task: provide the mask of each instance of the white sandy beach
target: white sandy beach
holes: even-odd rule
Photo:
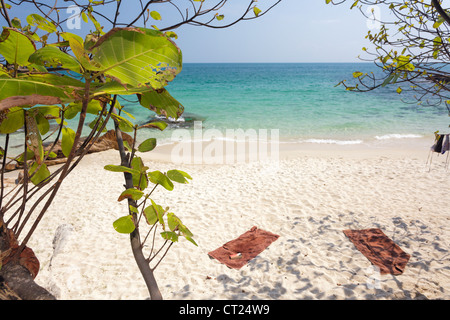
[[[198,248],[183,239],[172,247],[165,259],[156,270],[156,277],[164,299],[450,299],[450,171],[445,169],[445,156],[434,155],[431,167],[426,164],[431,140],[410,148],[404,146],[342,146],[301,144],[296,146],[282,146],[279,163],[258,162],[217,165],[174,164],[162,161],[169,147],[162,147],[142,156],[152,170],[180,169],[190,174],[194,179],[187,185],[176,184],[172,192],[159,187],[152,198],[159,204],[170,207],[193,232]],[[116,201],[123,188],[123,175],[103,170],[105,164],[119,164],[118,151],[111,150],[86,156],[65,182],[29,244],[41,262],[41,269],[36,281],[61,299],[147,299],[148,293],[130,250],[129,237],[116,232],[112,226],[114,220],[126,214],[126,204]],[[370,263],[344,235],[343,229],[379,228],[411,256],[404,273],[398,276],[377,274]],[[278,234],[280,238],[240,270],[231,269],[208,256],[208,252],[239,236],[254,226]],[[55,255],[52,242],[58,227],[63,225],[72,231]]]

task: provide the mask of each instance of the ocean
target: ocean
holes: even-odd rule
[[[203,130],[216,129],[224,133],[226,129],[261,130],[278,129],[280,141],[322,143],[353,144],[394,139],[410,139],[432,136],[435,131],[449,132],[450,119],[446,106],[428,107],[404,102],[402,98],[412,102],[413,98],[396,92],[397,86],[389,86],[365,93],[348,92],[343,86],[335,86],[345,78],[351,83],[354,71],[369,72],[379,72],[378,68],[371,63],[247,63],[225,64],[184,64],[182,72],[166,87],[172,95],[185,106],[185,116],[177,123],[173,123],[164,133],[153,133],[164,143],[170,143],[173,131],[182,127],[192,127],[192,121],[196,120],[201,121]],[[139,107],[131,106],[139,121],[149,118],[148,112]],[[141,133],[144,137],[150,133]]]
[[[342,86],[335,86],[344,79],[352,82],[352,72],[379,72],[378,68],[370,63],[232,63],[196,64],[185,63],[181,73],[166,87],[172,96],[182,103],[185,109],[184,115],[176,121],[171,121],[167,129],[161,132],[155,129],[139,129],[138,139],[142,140],[148,137],[156,137],[159,144],[173,143],[178,130],[194,130],[195,121],[205,131],[211,129],[224,135],[227,129],[261,132],[265,130],[269,133],[277,129],[280,142],[351,144],[369,143],[373,141],[414,139],[424,137],[433,137],[433,133],[438,130],[442,133],[449,132],[450,119],[446,107],[426,107],[403,102],[402,98],[413,100],[405,95],[396,93],[397,86],[389,86],[364,93],[349,92]],[[139,105],[134,96],[126,96],[127,100],[120,100],[125,109],[136,117],[130,121],[140,124],[155,120],[155,114]],[[73,119],[68,125],[76,128],[76,123]]]

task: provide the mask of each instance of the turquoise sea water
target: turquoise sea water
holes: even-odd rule
[[[402,138],[407,139],[424,136],[431,136],[437,130],[447,133],[450,122],[447,109],[443,106],[438,108],[425,107],[400,101],[402,96],[395,92],[396,87],[388,87],[365,93],[347,92],[343,86],[334,87],[343,79],[351,80],[353,71],[371,72],[380,72],[372,63],[298,63],[296,64],[185,64],[182,73],[167,87],[169,92],[185,106],[186,118],[192,117],[202,119],[203,129],[220,129],[223,133],[225,129],[279,129],[280,140],[284,141],[328,143],[360,143],[371,140],[396,139]],[[161,142],[167,142],[173,132],[169,129],[161,135]],[[139,121],[148,117],[142,108],[136,108]]]
[[[395,91],[396,87],[388,87],[365,93],[347,92],[343,86],[335,87],[341,80],[347,79],[351,80],[353,71],[370,72],[379,70],[371,63],[316,63],[276,64],[185,64],[182,71],[173,82],[168,85],[169,92],[185,106],[185,115],[180,121],[173,123],[163,132],[147,129],[141,130],[138,136],[139,140],[149,137],[158,137],[159,144],[172,143],[174,131],[180,128],[193,129],[191,119],[202,120],[203,130],[217,129],[224,133],[226,129],[261,130],[278,129],[280,141],[349,144],[358,144],[370,141],[400,139],[412,139],[425,136],[432,136],[435,131],[448,132],[450,121],[447,110],[444,106],[433,108],[404,103]],[[154,117],[154,113],[140,106],[137,101],[120,101],[137,118],[132,122],[145,123]],[[76,127],[76,122],[71,121],[69,126]]]

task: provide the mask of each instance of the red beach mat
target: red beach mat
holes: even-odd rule
[[[374,228],[373,229],[355,230],[343,230],[344,234],[349,238],[360,252],[371,262],[375,265],[380,268],[380,274],[389,274],[398,275],[402,274],[410,258],[410,255],[406,253],[395,243],[389,238],[380,229]]]
[[[242,267],[264,250],[273,242],[279,238],[279,235],[254,227],[237,238],[226,243],[217,249],[208,253],[209,256],[216,259],[231,268],[238,269]]]

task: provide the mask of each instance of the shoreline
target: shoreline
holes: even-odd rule
[[[153,170],[181,169],[194,178],[186,185],[177,184],[172,192],[159,187],[152,197],[156,203],[170,207],[193,232],[198,248],[183,239],[174,245],[155,273],[164,299],[191,300],[267,299],[286,300],[313,299],[363,300],[422,299],[450,299],[450,276],[447,269],[450,264],[450,233],[447,198],[450,187],[450,172],[445,170],[445,157],[434,157],[431,167],[426,164],[430,142],[426,138],[421,146],[408,144],[402,148],[397,144],[383,148],[361,145],[281,145],[277,167],[263,161],[223,164],[196,164],[167,162],[167,156],[172,150],[166,146],[159,146],[151,152],[142,154],[143,162]],[[120,160],[116,149],[86,156],[68,177],[29,243],[41,263],[41,269],[35,281],[62,299],[147,299],[148,293],[129,248],[129,237],[117,233],[112,226],[113,221],[126,214],[126,204],[116,201],[123,188],[123,175],[102,169],[106,164],[118,164]],[[397,276],[376,274],[370,263],[343,234],[344,229],[361,229],[378,227],[411,256],[404,273]],[[254,226],[281,236],[240,270],[231,269],[208,256],[208,252],[239,236]],[[57,230],[64,227],[71,231],[57,250],[54,241]]]

